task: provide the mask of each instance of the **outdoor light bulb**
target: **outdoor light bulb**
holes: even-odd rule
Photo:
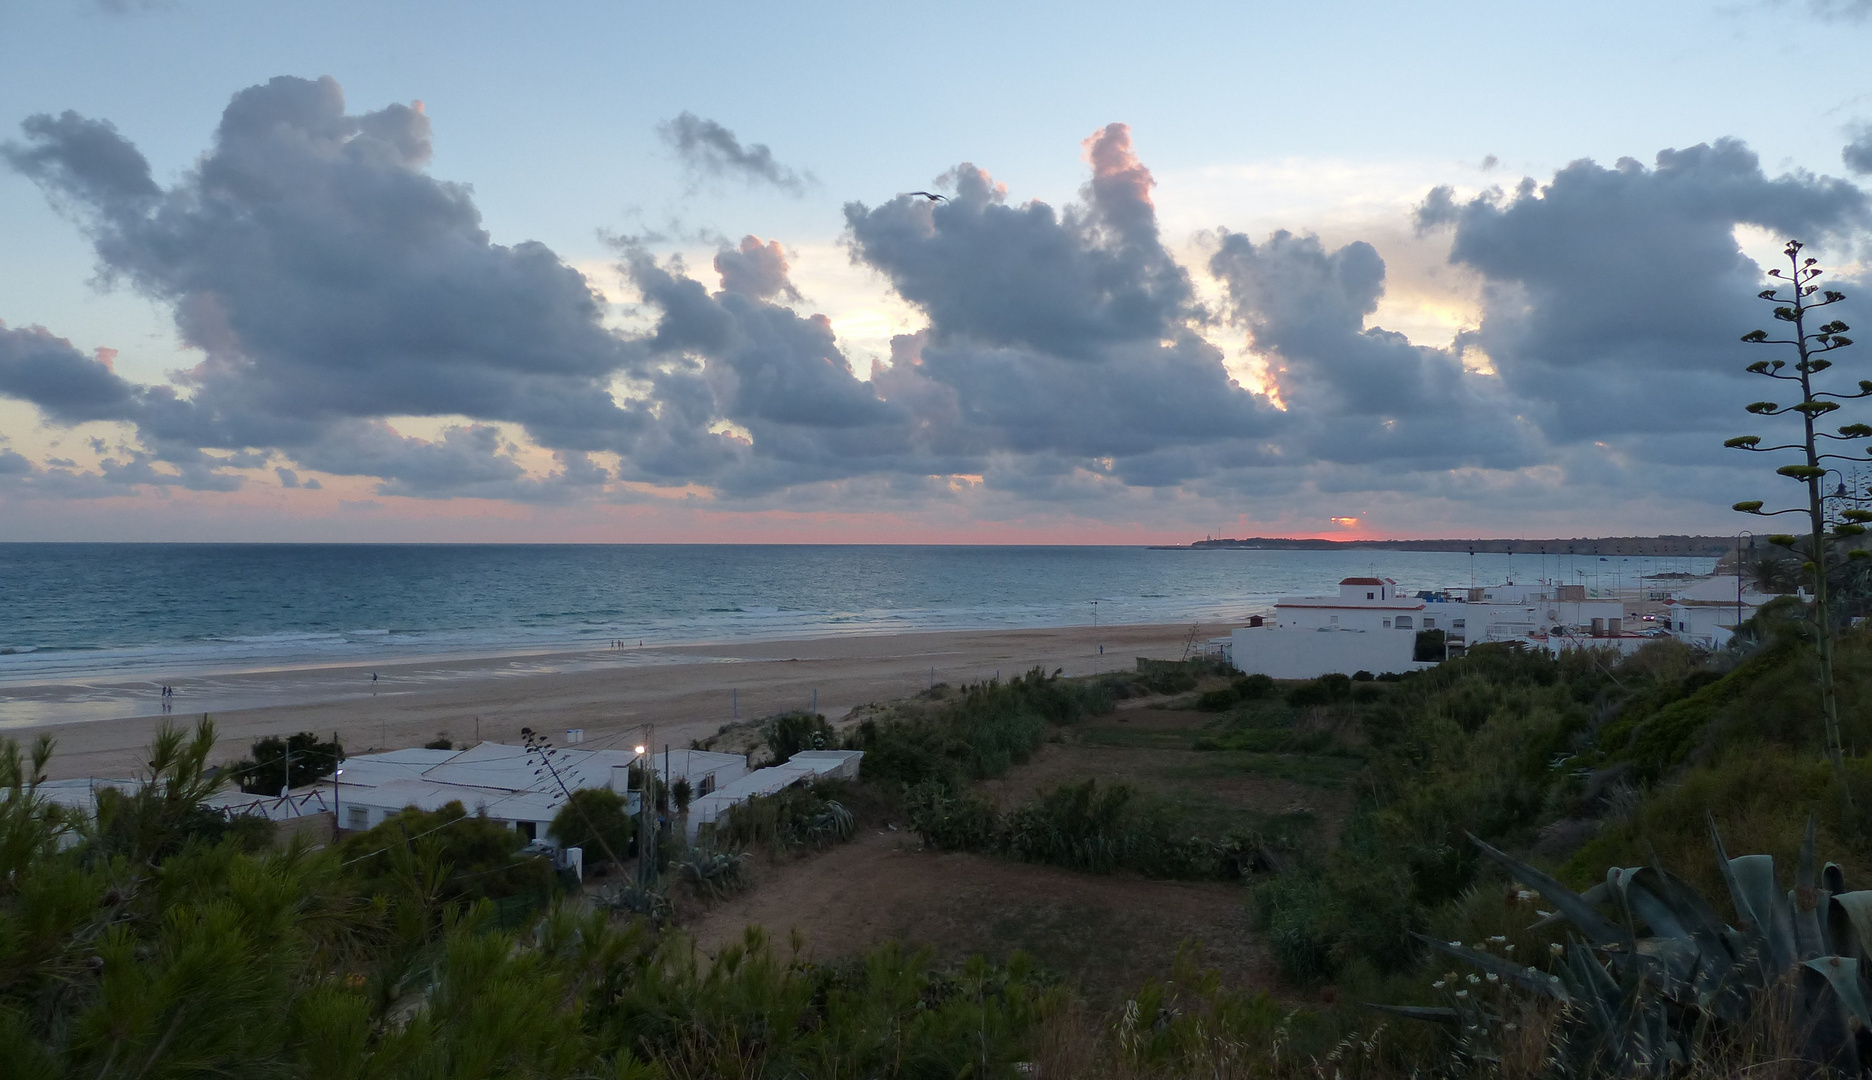
[[[642,745],[635,746],[635,752],[640,755],[644,754],[646,751],[646,747]]]

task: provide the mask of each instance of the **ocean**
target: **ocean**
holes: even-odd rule
[[[1612,587],[1636,587],[1642,574],[1711,572],[1714,560],[1371,551],[1165,550],[1134,547],[938,546],[52,544],[0,543],[0,687],[160,680],[232,672],[605,648],[613,640],[654,645],[919,631],[1240,620],[1284,595],[1330,592],[1345,575],[1389,576],[1411,590],[1548,578]]]

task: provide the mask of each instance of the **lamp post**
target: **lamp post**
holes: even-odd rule
[[[634,747],[637,757],[639,781],[639,861],[638,876],[640,885],[647,887],[654,878],[655,867],[654,824],[651,815],[653,802],[651,788],[653,775],[647,755],[652,744],[653,726],[645,725],[644,742]]]
[[[1737,547],[1737,558],[1736,567],[1737,585],[1736,624],[1738,628],[1742,620],[1743,572],[1743,553],[1742,538],[1745,534],[1749,539],[1749,549],[1753,548],[1754,535],[1748,530],[1742,530],[1736,535]]]
[[[341,796],[340,791],[340,779],[344,770],[338,767],[333,774],[333,797],[334,833],[334,843],[340,836],[342,818],[340,811]]]

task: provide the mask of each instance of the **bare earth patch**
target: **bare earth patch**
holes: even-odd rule
[[[1278,816],[1304,806],[1318,822],[1311,839],[1327,847],[1335,843],[1352,804],[1353,792],[1347,783],[1312,784],[1280,775],[1287,758],[1319,766],[1305,771],[1353,770],[1357,763],[1350,759],[1324,759],[1317,755],[1246,754],[1188,749],[1189,744],[1217,719],[1215,714],[1154,709],[1126,701],[1116,713],[1062,733],[1063,741],[1046,743],[1029,762],[997,780],[983,782],[978,788],[1006,810],[1060,785],[1093,779],[1102,784],[1125,783],[1143,791],[1171,792],[1182,798],[1208,801],[1225,810]]]
[[[1273,989],[1272,961],[1250,931],[1246,889],[1236,884],[1151,881],[1135,877],[1094,875],[967,854],[923,851],[910,833],[870,831],[823,854],[763,868],[752,891],[717,905],[686,927],[706,954],[739,940],[748,925],[761,925],[780,943],[797,929],[807,958],[828,961],[892,939],[933,948],[940,959],[956,962],[976,953],[998,960],[1019,949],[1033,955],[1045,968],[1075,981],[1095,1004],[1118,1003],[1149,977],[1168,975],[1180,944],[1200,942],[1204,965],[1220,968],[1226,986]]]
[[[740,940],[749,925],[760,925],[779,943],[798,932],[807,959],[832,960],[890,940],[932,948],[941,960],[955,962],[976,954],[999,960],[1020,949],[1074,984],[1096,1006],[1117,1005],[1149,978],[1169,976],[1180,947],[1192,944],[1231,988],[1277,990],[1271,957],[1251,929],[1248,887],[1241,883],[1157,881],[1128,875],[1096,875],[978,855],[926,850],[909,831],[880,831],[873,823],[851,842],[815,855],[758,868],[752,890],[688,917],[686,927],[706,954]],[[1194,827],[1214,835],[1305,807],[1314,821],[1301,843],[1333,844],[1351,807],[1357,758],[1318,754],[1252,753],[1193,749],[1198,739],[1214,733],[1221,716],[1166,706],[1186,699],[1127,700],[1113,713],[1058,730],[1027,763],[977,788],[1006,810],[1060,785],[1085,781],[1128,784],[1145,797],[1170,803]]]

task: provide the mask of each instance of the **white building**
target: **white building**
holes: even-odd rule
[[[751,772],[733,782],[695,799],[690,806],[688,814],[688,838],[693,841],[702,825],[714,822],[723,813],[754,796],[773,794],[795,783],[825,779],[857,780],[863,752],[846,750],[812,750],[796,752],[786,762]]]
[[[1672,636],[1685,643],[1707,648],[1719,648],[1730,642],[1736,626],[1752,617],[1761,606],[1776,597],[1744,586],[1736,575],[1718,575],[1674,592],[1665,605],[1667,626]]]
[[[1403,596],[1394,580],[1371,577],[1354,577],[1341,580],[1338,596],[1287,597],[1277,601],[1272,618],[1263,625],[1237,629],[1231,633],[1230,658],[1237,670],[1285,679],[1304,679],[1335,672],[1348,674],[1362,670],[1380,674],[1433,666],[1414,661],[1416,635],[1419,630],[1443,628],[1440,615],[1428,613],[1425,600]]]
[[[1584,644],[1602,646],[1625,635],[1625,607],[1622,598],[1590,597],[1584,586],[1576,585],[1510,585],[1471,589],[1466,602],[1451,607],[1449,642],[1452,656],[1461,656],[1468,646],[1485,642],[1519,642],[1557,652]]]
[[[1612,647],[1630,653],[1652,640],[1654,636],[1627,633],[1623,599],[1591,596],[1584,586],[1546,583],[1498,585],[1407,597],[1390,578],[1344,578],[1338,596],[1281,598],[1266,623],[1235,630],[1230,636],[1229,656],[1236,669],[1290,679],[1313,678],[1330,672],[1403,672],[1433,665],[1414,660],[1417,632],[1443,630],[1448,658],[1460,657],[1473,645],[1488,642],[1516,642],[1553,652],[1582,647]]]
[[[325,797],[319,809],[335,809],[341,829],[367,829],[408,806],[431,812],[457,801],[467,810],[509,824],[527,838],[551,844],[547,828],[565,802],[565,792],[604,786],[626,797],[634,811],[637,795],[628,789],[629,768],[639,757],[633,751],[556,748],[548,771],[538,753],[521,746],[485,742],[464,750],[409,749],[348,757],[338,774],[300,791],[318,791]],[[668,754],[669,781],[686,778],[699,793],[731,784],[747,773],[743,756],[683,749]],[[649,764],[661,776],[665,769],[664,755],[652,753]]]

